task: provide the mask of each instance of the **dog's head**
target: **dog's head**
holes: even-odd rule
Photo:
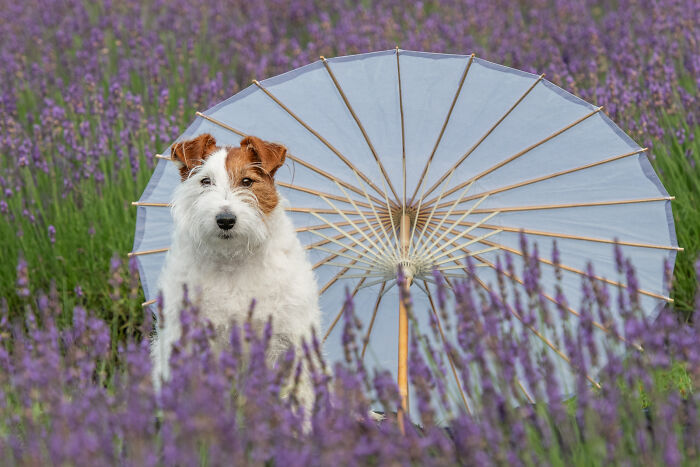
[[[266,219],[276,207],[279,201],[273,178],[276,171],[285,162],[286,148],[278,144],[267,142],[253,136],[245,137],[240,143],[240,147],[219,147],[212,135],[204,134],[194,139],[177,143],[171,148],[171,158],[178,166],[182,181],[176,192],[172,205],[176,229],[185,229],[193,241],[204,249],[223,256],[237,256],[255,251],[265,240],[268,235]]]

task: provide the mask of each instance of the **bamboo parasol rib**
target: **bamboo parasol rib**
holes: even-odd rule
[[[384,294],[383,293],[386,286],[386,282],[383,282],[381,287],[378,293],[377,297],[370,322],[368,326],[367,332],[363,340],[363,344],[361,354],[361,358],[364,359],[365,354],[366,350],[374,324],[377,314],[379,306]]]
[[[487,266],[522,285],[524,284],[523,280],[515,274],[512,274],[506,271],[500,270],[494,264],[480,256],[480,252],[470,252],[466,249],[467,253],[465,256],[472,256],[480,262],[479,266]],[[580,313],[569,306],[561,303],[549,294],[543,293],[542,295],[549,301],[558,306],[563,306],[570,313],[580,318]],[[517,251],[496,243],[483,241],[484,244],[491,245],[495,248],[518,254],[522,256],[522,252]],[[607,327],[594,320],[592,322],[595,327],[607,333],[611,332]],[[627,342],[625,338],[618,334],[614,334],[620,341]],[[592,278],[607,282],[607,279],[601,278],[595,276]],[[450,254],[450,259],[453,261],[460,259]],[[626,287],[625,285],[615,282],[615,286]],[[635,345],[639,351],[641,346]],[[582,276],[586,274],[581,271]],[[548,264],[554,265],[550,261]],[[559,266],[563,269],[563,265]]]
[[[260,83],[256,79],[252,82],[284,110],[293,118],[316,137],[348,166],[352,170],[356,173],[371,187],[379,194],[383,194],[382,190],[377,187],[367,176],[359,172],[357,168],[343,155],[323,137],[319,134],[305,122],[302,120]]]
[[[539,177],[517,183],[507,186],[490,190],[472,195],[461,202],[465,202],[483,195],[487,193],[491,195],[507,191],[554,178],[601,165],[604,164],[614,162],[624,158],[639,154],[648,150],[648,148],[641,148],[641,149],[605,159],[597,162],[587,164],[570,169],[565,170]],[[440,202],[439,198],[437,201],[432,200],[426,203],[428,205]],[[438,205],[438,209],[443,207],[446,205]]]
[[[402,191],[402,209],[405,210],[406,204],[406,159],[405,130],[403,106],[403,101],[400,66],[399,53],[399,49],[397,45],[396,49],[397,78],[399,102],[399,108],[401,125],[402,167],[403,193]]]
[[[555,204],[526,206],[517,206],[476,209],[471,212],[475,214],[497,212],[512,212],[537,210],[556,209],[582,207],[608,206],[630,204],[664,201],[671,201],[676,198],[672,196],[665,196],[663,197],[657,197],[637,199],[627,200],[600,201],[596,202],[578,203]],[[449,214],[443,211],[437,211],[436,214],[441,215],[462,214],[470,211],[460,210],[449,212]]]
[[[508,110],[472,147],[467,151],[449,171],[445,174],[430,188],[423,195],[427,196],[439,186],[449,174],[451,175],[476,149],[511,113],[525,98],[544,77],[542,73],[525,92]]]
[[[536,402],[532,397],[526,390],[519,379],[517,377],[515,378],[519,388],[523,393],[531,404]],[[461,267],[465,274],[453,275],[451,277],[459,278],[463,278],[467,275],[471,275],[467,268],[462,264]],[[477,277],[476,279],[478,284],[488,292],[491,293],[491,290]],[[450,282],[450,274],[444,274],[443,276],[450,288],[454,288]],[[456,264],[460,264],[460,260],[452,259]],[[478,261],[482,261],[479,257],[475,257]]]
[[[409,203],[412,205],[415,199],[415,197],[429,169],[438,147],[441,141],[459,96],[474,58],[476,54],[471,54],[468,60],[461,78],[456,92],[454,96],[438,137],[434,145],[433,149],[419,178],[419,183],[414,192]]]
[[[525,255],[522,251],[505,245],[483,239],[476,239],[477,241],[486,245],[496,246],[500,249],[521,256]],[[671,303],[673,303],[673,298],[659,294],[642,289],[638,289],[639,293]],[[602,277],[597,275],[593,275],[592,278],[616,287],[627,288],[627,285],[619,282]],[[563,270],[574,273],[579,275],[589,277],[588,273],[561,263],[558,266]],[[545,258],[538,257],[537,260],[542,263],[554,267],[555,265],[553,262]],[[468,235],[465,236],[468,238],[475,238]]]
[[[348,183],[308,162],[292,154],[287,154],[287,157],[294,162],[299,164],[332,181],[340,183],[346,188],[356,192],[357,194],[361,194],[353,185]],[[206,115],[201,112],[197,112],[196,115],[207,120],[212,123],[218,126],[234,133],[242,137],[248,136],[247,135],[225,123]],[[157,155],[156,157],[171,160],[171,157]]]
[[[524,323],[521,316],[509,305],[505,303],[501,304],[519,321],[544,343],[558,355],[559,357],[573,368],[570,358],[566,355],[548,339],[543,335],[532,325],[528,325]],[[488,286],[477,276],[472,276],[482,288],[484,288],[491,296],[497,297]],[[601,387],[599,383],[593,379],[590,375],[586,374],[586,379],[599,389]],[[478,258],[479,261],[484,262],[483,258]],[[464,270],[464,265],[460,267]]]
[[[447,196],[458,190],[463,186],[477,180],[520,157],[528,152],[558,136],[570,129],[586,120],[601,111],[603,107],[599,107],[541,140],[510,157],[494,165],[488,169],[445,192]],[[450,172],[456,170],[461,164],[491,132],[493,128],[488,133],[450,169]],[[433,191],[440,183],[437,183],[428,190],[428,193]],[[503,120],[500,120],[496,123],[500,123]]]
[[[467,413],[472,413],[471,409],[468,403],[460,380],[458,376],[452,356],[449,350],[448,344],[444,334],[439,315],[437,312],[431,292],[426,283],[424,283],[425,288],[429,301],[439,332],[451,369],[454,378],[457,386],[459,389],[461,397]]]
[[[322,55],[320,58],[322,61],[324,66],[341,96],[346,106],[359,128],[384,178],[384,181],[388,184],[397,201],[397,203],[400,198],[395,190],[387,173],[364,127],[360,121],[343,90],[336,78],[328,62]]]

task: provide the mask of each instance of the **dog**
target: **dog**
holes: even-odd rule
[[[161,383],[169,378],[169,360],[173,346],[181,336],[179,313],[182,306],[185,284],[189,298],[199,309],[203,317],[211,322],[216,330],[213,348],[219,350],[228,344],[230,326],[234,323],[243,324],[255,299],[252,326],[260,333],[268,319],[272,317],[272,336],[267,358],[269,364],[274,364],[290,347],[294,347],[299,358],[302,340],[311,343],[312,329],[320,330],[320,316],[317,284],[313,271],[291,221],[285,212],[286,202],[275,189],[274,176],[286,159],[286,147],[251,136],[242,139],[239,147],[218,146],[211,134],[203,134],[193,139],[177,143],[171,149],[171,158],[180,170],[181,182],[175,192],[171,210],[174,223],[173,239],[158,283],[163,297],[163,322],[151,345],[153,384],[159,390]],[[300,404],[309,410],[313,403],[313,388],[307,371],[303,371],[297,394]]]

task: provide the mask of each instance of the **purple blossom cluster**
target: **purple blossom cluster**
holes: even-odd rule
[[[536,260],[526,262],[523,273],[529,283],[527,294],[509,304],[502,298],[513,284],[506,280],[487,295],[472,278],[450,283],[437,272],[437,307],[430,331],[437,337],[440,325],[457,336],[436,347],[413,327],[408,372],[419,408],[402,430],[396,420],[400,401],[398,389],[389,372],[368,373],[359,354],[362,327],[349,294],[344,311],[344,362],[327,362],[316,338],[302,346],[303,358],[310,365],[316,398],[312,413],[304,413],[294,398],[302,364],[291,349],[276,366],[267,366],[265,354],[270,338],[271,322],[257,335],[248,321],[233,327],[229,347],[217,354],[209,346],[214,328],[201,318],[195,305],[186,303],[182,311],[183,337],[171,357],[172,377],[157,394],[152,387],[148,339],[129,338],[124,342],[111,342],[108,324],[79,306],[72,311],[72,325],[61,328],[55,322],[61,308],[56,291],[25,298],[26,320],[9,320],[4,309],[0,324],[0,456],[7,465],[75,464],[178,465],[239,463],[244,464],[306,465],[409,464],[526,465],[583,463],[692,465],[700,461],[696,440],[700,437],[699,397],[683,379],[662,379],[671,372],[680,371],[687,380],[700,377],[699,325],[679,324],[672,310],[664,310],[653,322],[640,313],[634,273],[619,254],[619,267],[628,278],[625,287],[609,289],[590,275],[585,278],[581,323],[567,338],[566,347],[576,371],[576,397],[565,401],[551,354],[539,350],[507,324],[513,319],[509,307],[516,307],[524,321],[555,322],[561,311],[539,298],[542,292]],[[627,353],[609,352],[605,368],[598,374],[599,388],[586,378],[587,369],[599,357],[591,343],[594,318],[631,344]],[[450,405],[445,383],[449,355],[462,381],[479,380],[477,387],[464,384],[470,408]],[[24,262],[17,270],[17,293],[22,295],[27,279]],[[525,367],[523,384],[535,390],[525,398],[515,365]],[[367,412],[370,406],[383,408],[385,418],[379,422]],[[625,317],[623,328],[615,329],[613,314]],[[117,364],[110,366],[112,346],[117,346]],[[409,315],[430,311],[414,309],[406,296]],[[141,330],[146,335],[153,325],[149,318]],[[115,261],[115,277],[120,276],[120,265]]]
[[[73,0],[40,2],[1,2],[4,19],[0,25],[0,152],[12,155],[13,164],[3,164],[0,185],[7,199],[21,191],[26,177],[19,176],[25,167],[62,177],[64,197],[86,177],[100,183],[126,165],[136,174],[144,157],[150,167],[155,153],[170,143],[197,110],[201,110],[237,92],[253,78],[261,79],[316,60],[321,53],[330,56],[393,48],[459,53],[474,52],[487,59],[529,71],[547,74],[550,80],[589,101],[605,106],[612,118],[646,144],[670,131],[680,141],[695,137],[690,129],[698,122],[697,86],[700,82],[700,64],[697,2],[691,0],[631,1],[535,1],[516,4],[505,1],[474,2],[459,0],[432,2],[349,2],[342,0],[272,0],[257,2],[138,2],[86,2]],[[663,115],[680,115],[687,125],[665,129],[660,120]],[[37,215],[36,208],[27,200],[27,216]],[[106,168],[99,163],[108,155],[115,155]]]

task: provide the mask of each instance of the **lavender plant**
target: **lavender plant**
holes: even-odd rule
[[[93,313],[76,306],[70,325],[62,328],[56,324],[62,307],[56,289],[23,299],[26,319],[11,319],[5,307],[0,324],[4,345],[0,346],[0,454],[7,465],[43,464],[216,465],[225,463],[290,465],[367,464],[487,464],[538,465],[643,464],[692,465],[700,460],[696,442],[700,434],[699,398],[687,380],[660,381],[658,377],[677,367],[688,380],[700,374],[700,354],[697,349],[700,325],[681,324],[672,310],[665,308],[654,322],[645,318],[638,308],[634,273],[620,255],[618,264],[628,278],[625,287],[608,290],[590,274],[581,284],[585,295],[581,323],[568,338],[567,347],[576,368],[576,397],[565,401],[550,354],[536,349],[507,325],[510,305],[500,297],[511,284],[507,279],[491,294],[482,293],[472,278],[450,283],[437,273],[438,311],[434,322],[456,329],[457,337],[438,349],[414,327],[408,368],[419,406],[402,434],[397,423],[398,389],[389,372],[367,373],[359,352],[361,327],[349,294],[345,304],[343,339],[345,358],[342,362],[326,362],[316,339],[303,345],[303,357],[310,363],[317,398],[312,413],[304,413],[295,400],[294,389],[300,368],[291,349],[276,367],[266,366],[265,352],[270,340],[270,323],[258,336],[248,321],[233,327],[228,348],[218,355],[208,346],[214,330],[199,314],[195,304],[187,304],[182,311],[183,337],[172,356],[172,377],[157,394],[151,384],[148,340],[130,337],[118,344],[118,365],[110,368],[110,327]],[[609,352],[598,389],[586,379],[586,368],[596,357],[587,319],[597,318],[611,327],[613,312],[626,318],[620,331],[628,343],[643,345],[643,351]],[[523,273],[530,285],[518,311],[532,319],[549,314],[552,321],[559,319],[557,311],[538,299],[541,289],[536,261],[527,261]],[[472,403],[470,409],[450,407],[444,384],[447,351],[454,360],[462,382],[478,379],[479,385],[463,385]],[[536,390],[528,399],[518,387],[516,363],[525,366],[526,385]],[[17,294],[22,294],[26,284],[26,263],[17,269]],[[381,407],[387,418],[377,423],[367,414],[370,406]],[[141,332],[148,333],[153,323],[147,318]],[[445,409],[451,414],[446,419],[436,415]],[[410,313],[429,312],[408,307]]]

